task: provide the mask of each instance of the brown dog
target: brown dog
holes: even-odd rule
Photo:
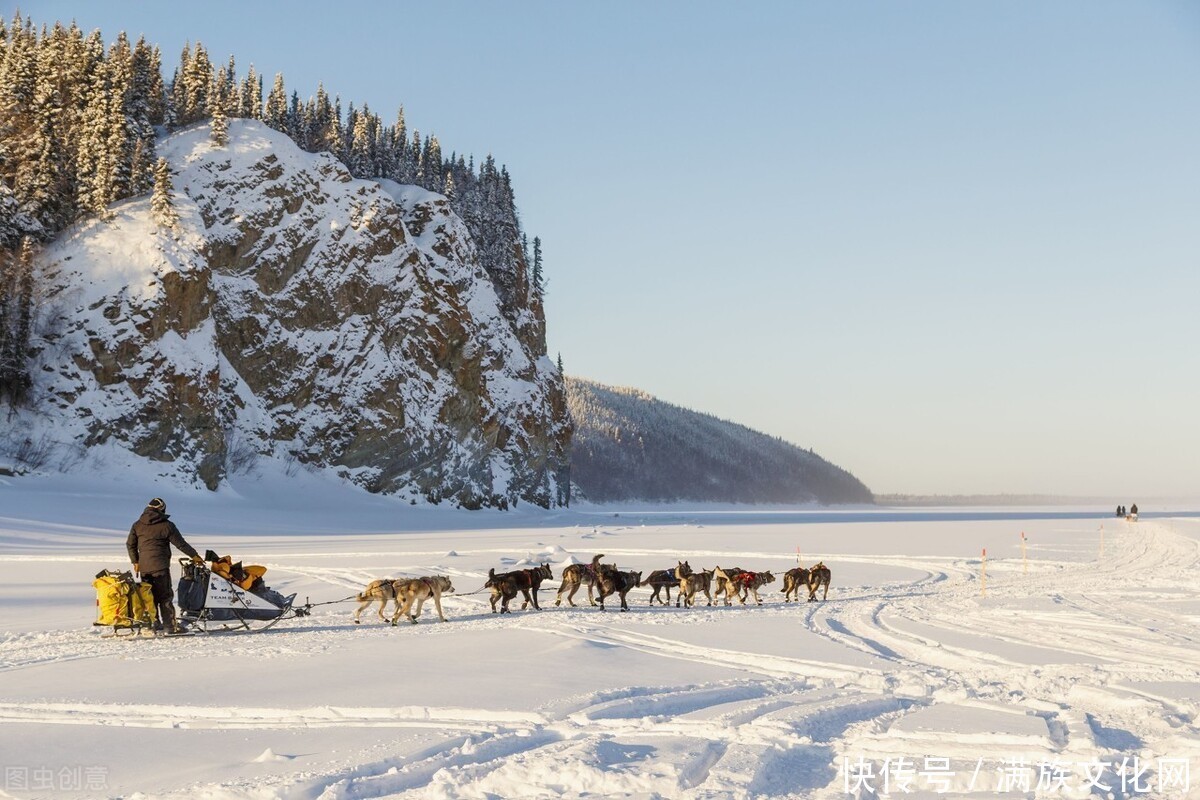
[[[563,569],[562,582],[556,596],[555,606],[560,606],[564,592],[568,592],[567,597],[568,603],[574,607],[573,597],[583,582],[587,581],[589,603],[594,606],[597,602],[592,598],[600,566],[600,560],[604,554],[596,554],[589,565],[572,564]]]
[[[549,563],[544,563],[538,567],[498,574],[493,569],[489,570],[489,576],[484,588],[492,588],[491,604],[492,612],[496,614],[496,602],[503,598],[501,613],[509,613],[508,604],[518,591],[523,593],[525,599],[521,611],[532,605],[534,609],[540,610],[537,594],[543,580],[552,579],[553,575]]]
[[[675,577],[676,569],[686,576],[693,573],[688,562],[677,562],[678,566],[674,569],[653,571],[644,579],[640,582],[639,586],[648,586],[652,588],[650,599],[651,606],[657,600],[663,605],[669,605],[670,599],[670,588],[679,586],[679,578]],[[665,601],[659,598],[660,591],[665,592],[666,597]]]
[[[699,592],[703,592],[708,601],[706,605],[713,605],[710,589],[714,573],[710,570],[705,570],[687,575],[682,575],[678,567],[675,574],[679,581],[679,588],[676,601],[676,607],[680,607],[681,601],[685,607],[692,607],[695,603],[695,595]]]
[[[758,589],[765,585],[775,581],[775,577],[770,571],[756,572],[742,571],[735,580],[740,590],[739,599],[741,603],[745,604],[747,597],[752,594],[757,604],[762,605],[762,601],[758,593]]]
[[[808,587],[809,589],[809,602],[815,601],[817,590],[824,586],[824,593],[822,597],[822,601],[827,599],[828,592],[831,579],[831,570],[821,562],[813,566],[810,571]]]
[[[496,603],[502,600],[500,613],[510,613],[509,604],[518,594],[520,590],[515,579],[510,576],[493,576],[490,570],[488,582],[484,586],[491,589],[491,596],[490,601],[492,609],[492,613],[496,613]]]
[[[597,584],[600,610],[605,611],[604,599],[613,594],[618,594],[621,602],[621,612],[630,610],[625,599],[629,590],[640,584],[642,573],[630,571],[623,572],[615,569],[602,568],[598,573]]]
[[[810,573],[808,569],[801,567],[797,567],[787,571],[783,577],[783,584],[785,595],[785,603],[793,600],[798,601],[801,588],[808,589]]]
[[[360,605],[354,614],[354,624],[360,624],[360,614],[374,602],[379,602],[378,614],[382,622],[387,622],[384,612],[389,602],[396,602],[396,607],[398,611],[399,603],[396,599],[394,587],[395,581],[391,579],[380,579],[373,581],[361,592],[357,596]]]
[[[392,618],[391,623],[394,627],[401,615],[407,617],[412,624],[416,624],[424,601],[432,597],[440,619],[446,622],[440,603],[441,594],[453,592],[454,588],[449,578],[445,576],[433,576],[396,581],[394,589],[397,602],[403,597],[403,606],[397,609]],[[415,614],[413,610],[414,601],[416,605]]]
[[[714,585],[712,596],[713,601],[720,600],[723,593],[725,606],[731,605],[731,598],[737,594],[739,586],[738,580],[744,571],[740,568],[733,568],[723,569],[716,565],[713,570],[713,577],[712,581]]]

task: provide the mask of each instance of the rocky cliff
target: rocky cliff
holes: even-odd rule
[[[873,503],[872,494],[865,485],[847,471],[802,448],[734,423],[666,403],[638,390],[606,386],[575,378],[567,378],[567,398],[576,429],[572,450],[572,479],[586,499],[598,502],[635,500],[758,503],[815,503],[826,504]]]
[[[226,475],[267,459],[335,472],[369,490],[475,507],[524,500],[548,506],[557,498],[571,432],[561,377],[524,320],[504,314],[467,229],[442,196],[411,186],[354,179],[332,155],[301,152],[288,138],[254,121],[231,121],[228,146],[213,146],[207,124],[176,133],[158,144],[172,166],[178,224],[171,229],[154,223],[148,198],[127,201],[61,235],[41,256],[44,285],[52,287],[42,302],[34,407],[21,420],[85,457],[103,450],[110,461],[126,451],[159,463],[163,473],[215,489]]]

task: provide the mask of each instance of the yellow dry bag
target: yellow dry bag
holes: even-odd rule
[[[93,625],[119,628],[150,627],[156,620],[156,609],[150,584],[134,582],[131,573],[106,570],[97,575],[92,585],[96,589],[97,619]]]

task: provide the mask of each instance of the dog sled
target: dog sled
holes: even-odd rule
[[[219,557],[209,550],[202,565],[184,557],[180,559],[183,571],[178,587],[176,599],[187,634],[226,632],[260,632],[268,629],[284,619],[308,616],[311,606],[307,603],[300,606],[295,605],[296,593],[285,596],[267,587],[263,580],[266,571],[264,567],[235,563],[228,557]]]

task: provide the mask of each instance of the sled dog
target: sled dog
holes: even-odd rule
[[[789,602],[793,600],[798,601],[801,588],[808,589],[809,579],[809,570],[802,567],[797,567],[787,571],[783,577],[783,584],[785,596],[785,602]]]
[[[731,605],[730,599],[738,593],[738,578],[745,571],[740,568],[731,568],[723,570],[717,565],[713,570],[713,580],[714,588],[712,593],[714,601],[720,599],[723,593],[725,606]]]
[[[508,605],[518,591],[525,595],[521,610],[527,609],[531,604],[535,610],[540,610],[537,593],[543,580],[552,579],[553,575],[549,563],[545,563],[537,567],[498,574],[491,568],[485,587],[492,589],[491,602],[492,612],[496,614],[496,602],[503,598],[501,613],[509,613]]]
[[[762,601],[758,593],[759,588],[775,581],[775,576],[770,571],[756,572],[747,572],[743,571],[735,580],[740,589],[739,598],[742,604],[745,604],[747,597],[752,594],[757,604],[762,605]]]
[[[566,599],[570,605],[574,607],[573,597],[583,582],[587,581],[589,604],[596,605],[593,595],[598,573],[601,567],[600,560],[604,554],[595,554],[590,564],[585,565],[573,564],[564,568],[562,574],[562,581],[556,596],[555,606],[560,606],[564,592],[568,592]]]
[[[629,590],[637,586],[641,583],[642,572],[627,571],[623,572],[615,569],[600,569],[597,580],[600,610],[605,611],[604,599],[614,593],[619,595],[621,606],[621,612],[630,610],[625,599]]]
[[[688,575],[682,575],[679,568],[676,568],[676,576],[679,580],[679,588],[676,600],[676,607],[680,607],[682,601],[685,608],[694,606],[696,592],[703,592],[708,601],[707,605],[712,606],[712,597],[710,593],[710,588],[714,572],[706,570]]]
[[[398,607],[392,618],[391,623],[394,627],[401,615],[408,618],[412,624],[416,624],[425,600],[432,597],[440,619],[446,622],[440,603],[441,594],[454,592],[454,588],[449,578],[444,575],[396,581],[394,590],[397,603],[403,597],[403,607]],[[414,601],[417,607],[413,613]]]
[[[824,592],[822,597],[822,601],[827,599],[828,591],[831,578],[831,570],[821,562],[811,568],[810,573],[808,586],[809,590],[809,602],[815,601],[818,589],[824,586]]]
[[[388,621],[384,613],[388,603],[395,601],[397,611],[400,605],[396,598],[394,585],[397,581],[390,579],[379,579],[373,581],[361,592],[355,597],[360,603],[354,614],[354,624],[360,624],[360,614],[374,602],[379,602],[378,614],[381,621],[386,623]]]
[[[688,562],[677,562],[678,566],[674,569],[658,570],[651,572],[646,578],[641,581],[640,586],[649,586],[653,590],[649,601],[652,606],[657,599],[663,605],[669,605],[671,587],[678,587],[680,578],[675,577],[676,568],[681,570],[683,575],[689,575],[693,573]],[[659,598],[660,590],[666,593],[665,601]]]

